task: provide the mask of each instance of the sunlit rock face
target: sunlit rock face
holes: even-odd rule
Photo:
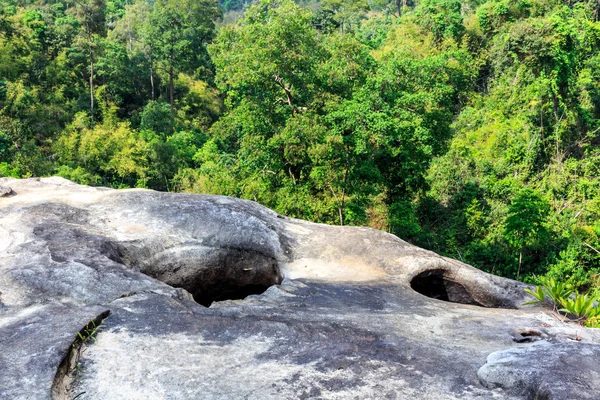
[[[253,202],[218,196],[161,193],[147,190],[114,190],[81,186],[59,178],[19,180],[0,178],[6,196],[0,198],[0,399],[540,399],[597,399],[600,392],[600,333],[558,321],[545,309],[524,307],[523,284],[486,274],[465,264],[410,245],[395,236],[367,228],[325,226],[287,218]]]

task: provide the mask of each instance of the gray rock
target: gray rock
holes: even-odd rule
[[[0,184],[0,198],[3,197],[7,197],[13,194],[14,193],[11,187],[5,186],[1,186]]]
[[[600,357],[600,346],[583,343],[553,343],[544,342],[529,347],[509,349],[495,352],[488,356],[486,364],[478,370],[478,375],[482,383],[488,388],[502,388],[513,394],[533,399],[598,399],[600,395],[600,367],[598,361]]]
[[[218,196],[161,193],[147,190],[114,190],[81,186],[60,178],[19,180],[0,178],[0,185],[9,185],[20,194],[0,201],[0,398],[15,399],[310,399],[380,398],[399,399],[525,399],[539,392],[553,399],[593,399],[599,382],[597,361],[600,333],[559,321],[543,308],[521,306],[525,300],[522,283],[493,276],[462,263],[410,245],[392,235],[367,228],[327,226],[286,218],[253,202]],[[488,355],[506,350],[517,371],[508,383],[498,379],[510,375],[501,371],[505,358]],[[91,320],[98,324],[103,318],[102,326],[85,343],[77,340]],[[585,381],[566,397],[555,379],[567,386],[583,377]],[[561,357],[546,360],[543,350],[548,348]],[[562,368],[557,360],[567,360],[569,369]]]

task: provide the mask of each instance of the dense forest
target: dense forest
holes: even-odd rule
[[[569,282],[582,291],[600,288],[600,2],[569,0],[324,0],[320,3],[283,0],[109,0],[0,0],[0,176],[22,177],[59,175],[83,184],[230,195],[255,200],[286,215],[330,224],[363,225],[389,231],[412,243],[461,260],[496,274],[533,282],[545,275]]]

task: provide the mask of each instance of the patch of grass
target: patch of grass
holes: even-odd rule
[[[98,340],[96,337],[99,330],[103,324],[103,319],[98,324],[93,320],[91,320],[78,333],[77,331],[78,339],[73,344],[73,346],[77,346],[80,343],[84,343],[87,341],[93,340],[94,342]]]

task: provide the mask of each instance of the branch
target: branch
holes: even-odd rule
[[[336,201],[339,205],[339,199],[332,185],[330,184],[326,185],[329,187]]]
[[[586,242],[583,242],[585,245],[597,253],[600,254],[600,251],[595,248]]]
[[[284,91],[287,99],[287,102],[291,109],[292,113],[292,115],[295,114],[295,111],[292,100],[291,89],[288,87],[283,83],[283,79],[278,75],[274,75],[274,79],[276,84],[281,87]]]

